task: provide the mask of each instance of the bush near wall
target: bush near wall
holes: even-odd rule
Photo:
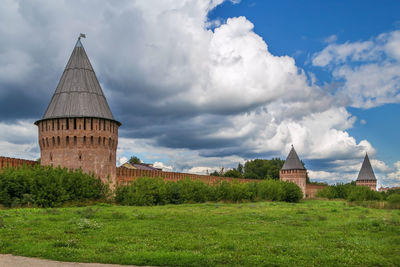
[[[28,206],[49,207],[59,206],[69,201],[80,202],[91,200],[105,199],[109,190],[107,185],[103,184],[100,179],[90,175],[82,173],[80,170],[72,171],[65,169],[37,165],[32,167],[24,166],[18,169],[12,168],[3,169],[0,173],[0,205],[8,207]]]
[[[208,201],[230,201],[235,202],[265,200],[276,201],[297,202],[302,199],[302,190],[294,183],[271,180],[265,180],[258,183],[241,183],[235,182],[231,183],[224,181],[220,183],[212,185],[207,184],[202,181],[188,179],[180,180],[176,182],[166,181],[161,178],[148,178],[144,177],[138,179],[127,185],[123,185],[117,186],[115,193],[115,199],[117,203],[125,205],[157,205],[170,204],[193,203],[200,203]]]
[[[356,188],[356,185],[354,185],[349,183],[347,184],[343,184],[339,183],[337,184],[328,186],[317,192],[316,196],[319,197],[331,199],[347,199],[350,192]]]
[[[400,190],[398,191],[394,190],[390,190],[386,192],[378,192],[370,189],[370,188],[363,186],[358,186],[348,183],[350,184],[339,184],[328,186],[322,190],[318,191],[316,196],[319,197],[331,199],[344,199],[350,201],[365,201],[384,200],[388,200],[392,198],[395,199],[400,197]]]

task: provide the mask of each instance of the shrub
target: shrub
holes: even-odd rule
[[[196,180],[184,179],[177,182],[180,187],[180,194],[183,201],[187,203],[201,203],[206,201],[210,199],[209,194],[211,190],[210,191],[210,186],[203,182],[204,181]]]
[[[235,182],[231,183],[224,181],[215,185],[209,185],[199,180],[193,180],[187,179],[176,182],[167,182],[159,178],[140,178],[127,185],[121,185],[116,188],[115,199],[117,203],[125,205],[155,205],[170,204],[193,203],[201,203],[207,201],[231,201],[235,202],[261,200],[283,201],[292,202],[298,202],[303,196],[299,187],[293,183],[284,182],[272,180],[267,180],[257,183],[242,183]]]
[[[165,187],[166,185],[166,203],[175,204],[181,204],[185,201],[184,200],[181,195],[181,184],[179,184],[175,182],[167,181]]]
[[[400,194],[392,194],[387,197],[387,201],[392,204],[400,204]]]
[[[69,171],[66,169],[48,167],[37,165],[32,167],[23,166],[17,169],[11,168],[3,169],[0,175],[0,204],[8,207],[23,206],[28,206],[32,205],[42,207],[50,207],[59,206],[69,201],[95,200],[106,199],[108,192],[108,186],[103,184],[101,180],[91,175],[85,174],[80,171]]]
[[[317,192],[316,196],[319,197],[331,199],[347,199],[350,193],[356,186],[350,183],[346,184],[343,184],[339,183],[339,184],[328,186]]]
[[[283,186],[283,182],[275,180],[265,180],[260,182],[259,181],[257,188],[257,194],[258,198],[263,200],[278,201],[283,201],[285,197],[285,189]]]
[[[164,181],[160,178],[140,178],[131,183],[129,186],[121,186],[117,187],[115,199],[119,203],[127,205],[131,205],[148,206],[160,204],[164,204],[166,201],[166,195],[167,197],[166,189]]]
[[[359,201],[376,200],[380,200],[382,199],[382,195],[378,192],[374,191],[367,187],[363,186],[355,186],[348,195],[347,200],[352,201]]]
[[[303,194],[300,188],[295,184],[291,182],[283,182],[284,196],[282,200],[288,202],[299,202],[300,198],[301,200],[303,196]]]

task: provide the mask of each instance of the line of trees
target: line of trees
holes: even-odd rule
[[[261,159],[249,160],[243,165],[239,162],[237,167],[229,170],[225,172],[223,168],[219,171],[214,171],[209,175],[215,176],[232,177],[236,178],[259,179],[270,179],[279,180],[279,173],[285,161],[278,158],[272,158],[271,160]]]
[[[273,158],[269,160],[265,159],[256,159],[247,161],[243,166],[240,162],[236,168],[230,169],[226,171],[222,168],[218,171],[216,170],[210,174],[211,176],[230,177],[235,178],[258,179],[268,179],[279,180],[279,174],[284,164],[285,160],[281,160],[280,158]],[[325,183],[311,182],[309,178],[308,173],[306,173],[306,184],[315,184],[328,185]],[[305,164],[302,160],[301,162],[305,168]]]

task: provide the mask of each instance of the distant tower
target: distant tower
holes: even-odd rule
[[[288,156],[285,161],[284,165],[280,171],[280,180],[283,181],[289,181],[294,183],[298,185],[302,191],[303,193],[303,197],[307,196],[306,195],[306,170],[300,160],[292,144],[292,147]]]
[[[82,170],[87,173],[93,173],[104,181],[109,177],[113,183],[116,178],[116,152],[118,141],[118,128],[122,124],[114,119],[91,64],[87,56],[79,37],[49,105],[42,119],[35,122],[39,131],[39,144],[41,152],[41,165],[50,165]]]
[[[366,186],[370,188],[372,190],[376,191],[377,180],[376,178],[370,162],[369,159],[367,152],[366,154],[363,163],[357,178],[356,183],[357,186]]]

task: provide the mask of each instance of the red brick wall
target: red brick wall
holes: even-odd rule
[[[306,185],[306,197],[309,198],[314,198],[316,194],[319,190],[321,190],[327,186],[323,185],[307,184]]]
[[[303,198],[307,197],[306,196],[306,170],[281,170],[280,173],[280,180],[283,181],[287,181],[292,182],[298,185],[299,186],[303,193]]]
[[[93,173],[104,181],[109,177],[114,184],[116,177],[116,151],[118,143],[118,124],[113,121],[95,118],[71,118],[67,119],[54,119],[41,121],[37,124],[39,132],[39,144],[41,152],[41,164],[65,167],[69,169],[77,169],[81,168],[85,173]]]
[[[176,181],[188,178],[194,180],[201,180],[207,183],[211,184],[218,183],[222,181],[226,181],[230,182],[237,181],[241,183],[254,182],[258,182],[262,180],[254,179],[241,179],[237,178],[221,177],[202,175],[193,174],[185,173],[169,172],[159,171],[141,170],[135,169],[129,169],[122,167],[116,168],[117,183],[125,183],[130,182],[141,177],[161,177],[168,181]]]
[[[16,168],[24,165],[24,164],[28,166],[32,166],[38,163],[36,162],[38,161],[27,160],[14,158],[4,157],[0,156],[0,169],[8,167],[12,167]]]
[[[366,186],[370,188],[372,190],[376,191],[376,180],[372,180],[370,181],[356,181],[356,185],[359,186]]]

